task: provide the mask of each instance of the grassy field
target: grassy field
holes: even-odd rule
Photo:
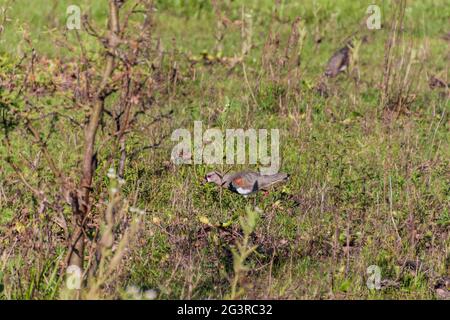
[[[91,73],[93,81],[100,79],[104,64],[103,44],[83,29],[79,31],[81,46],[74,31],[65,29],[67,5],[78,4],[96,30],[105,30],[108,13],[108,1],[47,1],[3,0],[0,5],[9,8],[0,15],[0,115],[2,119],[0,154],[0,299],[116,298],[136,298],[138,290],[160,299],[436,299],[449,298],[450,254],[449,88],[429,86],[433,76],[450,84],[449,16],[449,0],[406,1],[403,25],[395,31],[397,1],[268,1],[221,1],[189,0],[155,1],[147,53],[140,58],[134,77],[149,76],[138,121],[126,136],[127,157],[123,180],[107,174],[110,167],[119,170],[120,155],[115,143],[115,124],[110,115],[104,114],[96,137],[97,162],[90,195],[92,203],[86,224],[86,271],[108,226],[108,211],[116,214],[111,228],[112,242],[97,274],[89,277],[81,290],[67,290],[65,279],[72,214],[46,153],[71,184],[80,181],[84,133],[75,123],[85,123],[92,115],[89,97],[82,99],[80,73]],[[281,171],[291,174],[289,182],[269,192],[246,198],[201,182],[206,172],[248,169],[258,170],[259,165],[174,165],[171,161],[171,133],[178,128],[193,129],[194,121],[202,120],[204,128],[280,129]],[[352,37],[354,45],[349,68],[333,79],[322,76],[329,58]],[[382,29],[368,31],[366,8],[373,3],[381,8]],[[373,264],[381,270],[381,288],[369,289],[366,283],[372,275],[366,269]],[[104,109],[113,113],[121,100],[120,90],[106,99]],[[131,36],[143,21],[141,13],[130,18]],[[26,124],[32,117],[39,134],[35,137]],[[121,20],[134,3],[129,0],[121,10]],[[240,244],[251,250],[245,259],[238,249]],[[82,55],[91,63],[84,69]],[[43,116],[59,110],[58,117]],[[125,71],[119,67],[111,78]],[[392,77],[385,80],[388,66]]]

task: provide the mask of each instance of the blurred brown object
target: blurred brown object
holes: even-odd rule
[[[342,48],[335,52],[331,58],[329,59],[325,72],[325,76],[332,78],[337,76],[340,72],[342,72],[346,70],[349,64],[350,60],[349,56],[351,44],[350,42],[345,45],[346,46]]]
[[[447,88],[450,86],[447,84],[441,79],[440,79],[433,75],[432,74],[429,80],[429,87],[432,89],[443,88]]]

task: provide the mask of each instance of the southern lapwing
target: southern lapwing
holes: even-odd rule
[[[289,175],[285,173],[279,173],[271,175],[262,175],[258,173],[250,171],[244,171],[233,173],[228,173],[223,175],[216,171],[205,174],[205,183],[214,183],[221,187],[245,196],[257,192],[261,190],[266,191],[275,184],[286,181],[288,179]]]
[[[350,61],[350,49],[352,45],[350,41],[346,46],[342,48],[335,52],[331,58],[329,60],[324,74],[328,77],[332,78],[336,77],[339,73],[344,71],[348,68]]]

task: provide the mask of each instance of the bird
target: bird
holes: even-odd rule
[[[327,65],[325,72],[325,76],[332,78],[337,76],[340,72],[342,72],[346,70],[350,62],[350,49],[352,46],[351,42],[348,42],[344,47],[335,52],[328,62]]]
[[[441,37],[443,40],[450,42],[450,32],[447,33]]]
[[[435,288],[436,295],[438,299],[446,300],[450,300],[450,277],[443,277],[445,278],[438,279],[438,281],[436,283],[434,288]]]
[[[433,75],[431,75],[431,77],[429,79],[429,87],[432,89],[440,88],[441,89],[450,87],[450,84],[448,84],[442,80],[437,77]]]
[[[435,90],[440,90],[439,95],[441,98],[446,99],[450,98],[450,92],[449,87],[450,89],[450,83],[447,84],[445,81],[433,75],[431,75],[428,82],[430,89]]]
[[[216,171],[206,173],[204,183],[213,183],[221,187],[244,196],[247,196],[262,190],[265,191],[275,184],[289,180],[289,175],[285,173],[278,173],[270,175],[263,175],[259,173],[251,171],[244,171],[232,173],[228,173],[224,175]]]

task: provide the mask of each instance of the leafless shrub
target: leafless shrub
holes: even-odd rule
[[[413,40],[407,40],[404,30],[406,1],[402,0],[396,3],[393,15],[390,24],[390,32],[385,44],[385,50],[383,74],[381,101],[383,107],[387,110],[392,111],[398,114],[409,112],[410,105],[414,102],[416,97],[414,91],[418,83],[422,69],[421,65],[418,66],[419,53]]]
[[[67,259],[61,259],[61,269],[71,266],[75,266],[91,275],[89,297],[97,294],[105,278],[119,263],[129,237],[127,229],[119,229],[119,233],[123,233],[117,249],[105,267],[105,256],[111,251],[118,229],[114,227],[117,221],[125,218],[126,213],[110,205],[105,212],[105,229],[100,234],[101,218],[101,184],[108,168],[117,167],[117,178],[124,179],[127,162],[136,152],[128,153],[127,138],[139,122],[143,113],[147,113],[152,105],[154,89],[164,91],[157,76],[161,73],[162,61],[152,63],[152,39],[151,35],[153,7],[151,1],[137,0],[125,8],[123,1],[109,0],[108,30],[102,32],[90,23],[87,16],[83,16],[83,28],[102,45],[101,61],[97,61],[87,53],[78,31],[74,31],[79,43],[73,44],[61,37],[56,42],[74,52],[80,52],[79,63],[73,63],[49,61],[39,55],[27,40],[30,49],[18,67],[23,69],[25,75],[16,96],[23,99],[25,108],[10,108],[9,115],[16,126],[5,125],[4,141],[7,153],[7,161],[15,173],[16,177],[27,189],[37,203],[39,217],[46,217],[52,220],[64,233],[47,232],[51,244],[55,239],[55,234],[62,238],[67,247]],[[70,167],[62,163],[60,159],[69,157],[49,147],[51,141],[57,133],[66,138],[68,145],[75,145],[72,157],[77,159],[75,166]],[[61,97],[61,103],[49,112],[35,97],[51,93]],[[23,154],[18,160],[15,142],[20,136],[30,142],[31,154]],[[52,77],[46,81],[37,81],[37,75],[47,67]],[[109,136],[98,143],[99,130],[111,129]],[[29,174],[39,168],[39,174],[45,172],[46,178],[39,177],[37,183]],[[144,13],[144,18],[140,25],[131,24],[132,17]],[[35,241],[36,236],[19,232],[25,236],[24,242]],[[72,213],[69,222],[65,213],[69,207]],[[86,267],[86,245],[90,256]],[[130,232],[135,233],[136,226],[132,225]],[[84,117],[78,117],[79,111],[84,112]],[[170,85],[177,83],[172,76]],[[150,64],[150,71],[143,67]],[[11,90],[15,88],[11,79]],[[92,237],[92,233],[102,235]],[[154,121],[163,121],[163,117]],[[8,80],[3,83],[8,87]],[[83,141],[80,147],[79,138]]]
[[[301,80],[300,68],[301,62],[301,54],[306,36],[306,29],[300,17],[297,17],[291,24],[289,37],[285,44],[282,44],[280,33],[274,31],[275,27],[276,19],[273,20],[264,45],[262,55],[262,72],[260,76],[260,82],[263,77],[280,90],[279,100],[280,110],[285,110],[288,97],[293,96],[294,98],[299,97],[300,93],[299,85]]]

